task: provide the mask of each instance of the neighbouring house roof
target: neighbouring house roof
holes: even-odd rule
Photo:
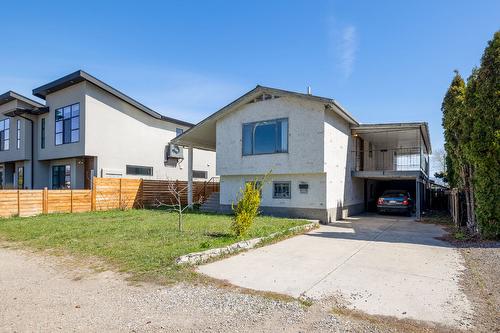
[[[18,100],[30,105],[34,107],[35,108],[39,108],[44,106],[44,105],[33,100],[29,98],[12,91],[9,91],[5,93],[0,95],[0,105],[2,105],[14,100]]]
[[[235,110],[239,107],[253,100],[257,97],[263,94],[268,94],[272,96],[291,96],[318,102],[324,103],[326,108],[330,109],[351,124],[358,125],[360,124],[337,102],[334,99],[307,94],[290,91],[274,88],[257,85],[256,87],[203,120],[196,125],[173,140],[174,143],[186,146],[191,146],[202,149],[215,150],[216,146],[215,127],[217,121],[229,113]]]
[[[427,148],[429,154],[433,153],[432,152],[430,137],[428,126],[428,122],[409,122],[407,123],[391,123],[369,124],[360,124],[359,126],[355,126],[351,127],[351,131],[354,133],[363,135],[364,134],[382,133],[401,132],[406,131],[415,130],[419,131]]]
[[[45,100],[47,95],[84,81],[89,82],[116,97],[157,119],[166,121],[190,127],[194,126],[194,124],[180,120],[165,116],[149,108],[132,98],[82,70],[78,70],[61,78],[39,87],[33,90],[33,95],[34,95]]]
[[[15,100],[23,102],[25,104],[18,104],[14,109],[4,111],[3,114],[7,116],[12,117],[24,114],[30,114],[35,115],[42,114],[48,112],[48,109],[44,105],[24,96],[19,94],[12,91],[9,91],[0,95],[0,105],[2,105]],[[26,107],[22,105],[29,105]]]

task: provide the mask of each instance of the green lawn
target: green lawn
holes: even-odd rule
[[[184,218],[184,230],[181,234],[177,230],[177,214],[159,210],[129,210],[70,214],[61,214],[41,215],[37,217],[0,219],[0,239],[19,243],[35,249],[51,249],[58,253],[75,255],[79,257],[97,257],[121,271],[132,273],[133,277],[139,280],[153,280],[159,282],[173,282],[192,278],[196,275],[188,268],[178,267],[173,261],[180,255],[228,245],[239,240],[230,233],[230,216],[195,213],[185,213]],[[307,221],[267,217],[258,217],[245,239],[263,236],[299,225],[307,223]]]

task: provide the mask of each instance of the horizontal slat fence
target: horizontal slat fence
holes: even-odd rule
[[[125,209],[148,207],[153,207],[159,203],[168,204],[175,202],[172,188],[181,191],[182,204],[187,204],[187,181],[148,180],[134,179],[100,178],[94,178],[93,190],[0,190],[0,217],[21,216],[31,216],[46,213],[61,213],[84,212],[98,210]],[[209,182],[193,182],[193,203],[199,203],[204,202],[212,192],[219,192],[219,183]]]

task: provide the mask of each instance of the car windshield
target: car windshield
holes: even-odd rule
[[[398,191],[387,191],[385,192],[384,192],[382,196],[386,196],[399,197],[404,197],[406,194],[404,192]]]

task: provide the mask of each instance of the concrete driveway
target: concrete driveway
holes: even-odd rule
[[[200,272],[218,279],[226,280],[235,285],[251,289],[281,293],[296,297],[304,296],[316,299],[326,299],[333,296],[341,296],[348,307],[368,313],[435,322],[456,327],[462,326],[471,315],[471,306],[466,297],[460,290],[458,282],[463,267],[460,254],[445,242],[435,239],[445,233],[440,226],[418,223],[411,218],[392,216],[362,215],[340,222],[323,226],[311,232],[268,246],[252,250],[226,259],[199,267]]]

